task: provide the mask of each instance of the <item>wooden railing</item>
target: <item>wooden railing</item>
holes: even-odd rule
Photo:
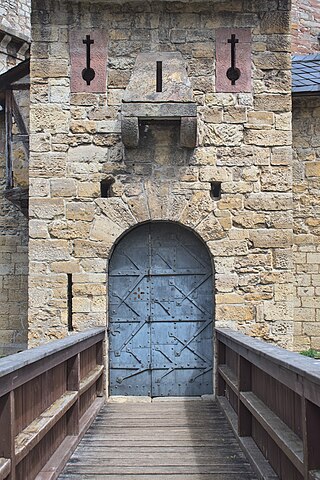
[[[56,478],[79,441],[103,404],[103,346],[105,334],[104,329],[93,329],[86,332],[75,334],[67,338],[10,356],[0,360],[0,480],[52,480]]]
[[[254,339],[228,329],[216,329],[217,364],[217,380],[216,389],[217,397],[242,445],[254,465],[260,477],[264,479],[299,480],[320,480],[320,362],[285,350],[262,341]]]

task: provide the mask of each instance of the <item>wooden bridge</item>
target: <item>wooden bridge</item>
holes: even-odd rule
[[[102,479],[111,480],[127,479],[188,480],[256,480],[320,480],[320,366],[318,362],[229,330],[216,329],[216,399],[178,400],[151,401],[147,403],[106,403],[104,397],[104,365],[103,350],[105,329],[94,329],[0,360],[0,480]]]

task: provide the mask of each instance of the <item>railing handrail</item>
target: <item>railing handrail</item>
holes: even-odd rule
[[[65,338],[57,340],[53,340],[43,345],[26,350],[0,359],[0,378],[16,370],[46,358],[56,353],[69,348],[71,345],[75,345],[83,341],[93,337],[100,333],[105,332],[105,328],[94,328],[84,332],[74,333]]]
[[[4,358],[0,360],[0,397],[10,391],[29,380],[39,375],[48,369],[48,363],[52,363],[51,367],[67,360],[88,347],[91,342],[95,343],[104,338],[105,332],[105,328],[94,328],[87,331],[73,334],[63,339],[56,340],[32,349],[23,351]],[[26,376],[18,375],[18,371],[23,369],[28,371]],[[36,368],[32,369],[27,367],[33,364]]]
[[[56,478],[61,471],[68,457],[72,452],[104,403],[104,350],[105,328],[96,328],[83,332],[73,334],[66,338],[50,342],[46,344],[11,356],[0,360],[0,443],[0,480],[9,479],[18,479],[33,480],[37,478]],[[47,452],[44,456],[39,455],[39,451]]]
[[[302,355],[296,352],[292,352],[263,340],[248,336],[240,332],[232,330],[228,328],[216,328],[216,333],[217,337],[220,335],[230,339],[234,343],[245,349],[249,350],[258,356],[283,367],[299,375],[307,378],[315,383],[320,383],[320,361]]]
[[[217,399],[228,417],[235,432],[259,475],[263,478],[280,478],[284,480],[291,478],[301,478],[308,480],[320,478],[320,459],[319,455],[320,433],[318,426],[320,422],[320,362],[300,355],[229,329],[217,328],[216,333],[217,367]],[[269,461],[274,471],[270,471],[270,466],[265,460]],[[270,472],[266,475],[261,473],[265,471]]]

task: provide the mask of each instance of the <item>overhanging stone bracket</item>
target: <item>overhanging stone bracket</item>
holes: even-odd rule
[[[129,148],[137,147],[139,143],[139,122],[145,120],[180,120],[180,145],[187,148],[195,148],[197,139],[197,111],[196,104],[193,99],[193,94],[191,84],[187,74],[185,63],[181,53],[177,52],[171,53],[157,53],[139,54],[136,61],[131,78],[123,99],[121,117],[122,140],[125,146]]]

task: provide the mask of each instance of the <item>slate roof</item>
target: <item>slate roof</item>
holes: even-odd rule
[[[316,54],[302,55],[293,55],[292,60],[292,94],[320,94],[320,53]]]

